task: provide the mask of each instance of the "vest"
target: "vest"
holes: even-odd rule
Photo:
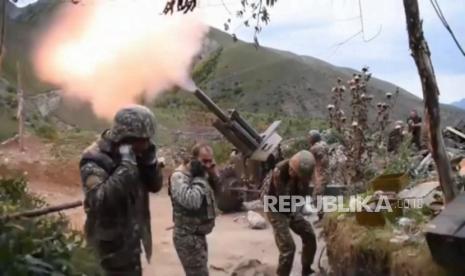
[[[86,235],[91,242],[97,242],[101,240],[112,241],[122,239],[126,241],[129,245],[136,240],[142,240],[148,260],[152,252],[152,243],[148,191],[141,181],[132,185],[139,188],[134,195],[128,197],[117,209],[107,210],[95,210],[91,209],[87,197],[84,201],[84,206],[87,217],[85,225],[85,229]],[[111,157],[111,143],[105,139],[103,137],[87,149],[83,154],[80,161],[80,167],[90,162],[94,163],[105,171],[110,176],[118,166],[118,161]]]
[[[183,174],[183,176],[187,178],[185,181],[190,183],[190,185],[197,185],[194,183],[197,183],[203,187],[205,196],[203,198],[201,207],[196,210],[191,210],[186,208],[174,199],[171,194],[171,180],[169,184],[169,194],[171,199],[173,212],[173,221],[176,228],[179,228],[190,234],[194,234],[205,235],[211,232],[215,224],[215,202],[213,190],[206,179],[198,177],[191,179],[190,175],[180,170],[175,170],[175,172],[179,172]]]

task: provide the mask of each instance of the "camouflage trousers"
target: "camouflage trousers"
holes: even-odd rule
[[[126,249],[127,245],[124,246],[122,251],[121,246],[123,241],[117,240],[119,241],[99,241],[97,248],[98,254],[100,258],[100,263],[103,270],[105,276],[141,276],[142,274],[141,264],[140,257],[141,250],[140,249],[140,242],[136,243]]]
[[[209,276],[208,267],[208,249],[207,245],[206,236],[204,235],[193,234],[187,233],[181,229],[175,227],[173,231],[173,240],[175,248],[184,270],[186,276]]]
[[[273,229],[275,241],[280,253],[277,271],[277,276],[289,276],[292,268],[296,247],[291,234],[290,229],[302,238],[302,254],[301,258],[302,268],[302,275],[309,275],[314,272],[311,268],[316,250],[316,238],[314,234],[313,229],[310,223],[304,219],[303,215],[291,215],[272,212],[268,212],[267,215],[269,221]]]

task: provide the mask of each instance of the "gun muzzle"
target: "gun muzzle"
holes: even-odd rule
[[[205,105],[206,105],[209,110],[215,114],[218,118],[224,122],[228,122],[229,120],[228,116],[206,95],[203,91],[197,88],[194,93],[197,98]]]

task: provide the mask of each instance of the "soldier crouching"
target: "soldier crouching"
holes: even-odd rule
[[[298,235],[299,235],[303,242],[301,259],[302,267],[302,276],[308,276],[314,272],[311,267],[316,250],[316,238],[312,226],[303,216],[300,212],[290,211],[282,211],[274,212],[270,210],[266,213],[269,221],[273,229],[275,241],[279,251],[279,262],[277,272],[277,276],[289,276],[291,272],[296,247],[293,239],[291,235],[290,229]],[[308,151],[303,150],[294,155],[291,159],[284,160],[277,164],[274,170],[264,180],[272,183],[264,183],[265,186],[269,188],[267,195],[276,197],[283,196],[309,196],[309,184],[311,180],[315,164],[315,159],[312,154]]]
[[[86,214],[85,231],[88,242],[97,251],[101,265],[106,275],[113,276],[138,276],[142,275],[140,258],[142,242],[147,260],[149,261],[152,253],[152,241],[150,223],[149,192],[158,192],[162,186],[162,165],[157,163],[155,146],[150,139],[155,133],[155,125],[154,116],[150,110],[142,106],[133,106],[119,110],[116,114],[112,128],[103,132],[100,138],[83,153],[80,163],[80,170],[84,193],[84,206]]]
[[[215,211],[214,190],[218,182],[218,176],[213,158],[213,151],[211,147],[205,144],[199,144],[194,147],[192,153],[192,159],[176,169],[170,178],[169,194],[172,202],[174,227],[173,232],[173,240],[175,248],[184,270],[187,276],[206,276],[209,274],[208,269],[208,248],[206,239],[206,235],[211,232],[215,224]]]

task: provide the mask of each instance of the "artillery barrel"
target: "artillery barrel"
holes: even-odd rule
[[[197,98],[204,104],[206,105],[208,109],[216,115],[220,120],[224,122],[228,122],[229,120],[228,116],[201,90],[200,89],[196,89],[194,93]]]

